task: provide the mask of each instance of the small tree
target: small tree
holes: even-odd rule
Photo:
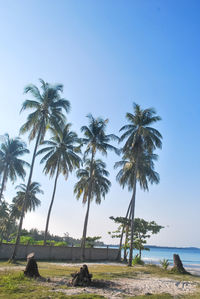
[[[146,239],[150,238],[152,234],[156,234],[163,228],[165,228],[163,226],[159,225],[154,221],[150,221],[150,222],[146,221],[143,219],[139,218],[135,218],[134,225],[135,229],[134,233],[134,237],[133,248],[137,249],[139,252],[139,256],[141,259],[141,254],[142,250],[150,250],[149,248],[145,247],[146,241],[147,243]],[[119,224],[117,231],[111,232],[109,232],[112,238],[120,238],[120,234],[121,228],[125,225],[126,229],[125,240],[122,248],[124,248],[124,259],[126,262],[127,253],[127,249],[130,248],[130,240],[131,222],[130,220],[124,217],[116,217],[111,216],[110,219]]]
[[[94,244],[101,239],[101,236],[96,236],[92,237],[86,237],[86,247],[92,248],[96,245]]]

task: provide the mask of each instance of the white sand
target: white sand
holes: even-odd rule
[[[197,284],[193,282],[183,281],[179,281],[171,279],[165,278],[158,278],[152,277],[148,275],[140,275],[142,276],[133,279],[129,278],[121,278],[118,280],[110,280],[111,285],[103,288],[97,287],[73,287],[69,289],[62,289],[56,288],[56,290],[64,293],[67,295],[74,295],[82,293],[89,294],[91,293],[101,295],[107,298],[120,298],[126,296],[142,295],[149,294],[153,294],[168,293],[174,295],[194,293],[196,289]],[[58,288],[59,283],[64,284],[63,279],[61,283],[58,279],[55,283]]]

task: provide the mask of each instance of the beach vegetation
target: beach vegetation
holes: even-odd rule
[[[16,218],[16,219],[20,218],[21,212],[24,202],[25,200],[24,212],[25,213],[27,213],[29,211],[35,211],[36,207],[40,206],[41,202],[36,196],[38,194],[43,194],[43,190],[40,189],[41,185],[37,182],[32,182],[29,187],[29,192],[28,190],[26,201],[25,201],[26,190],[26,186],[25,184],[21,184],[15,187],[17,188],[14,188],[20,191],[17,191],[17,195],[13,198],[11,206],[11,213],[12,217]]]
[[[132,264],[133,266],[138,265],[144,265],[144,262],[138,254],[136,255],[135,255],[132,261]]]
[[[139,251],[139,255],[141,259],[142,251],[145,250],[150,250],[146,245],[147,239],[151,237],[151,235],[159,233],[162,228],[164,228],[163,226],[159,225],[154,221],[147,221],[141,218],[135,218],[134,221],[134,239],[133,248]],[[124,250],[124,256],[122,260],[127,261],[127,257],[128,251],[127,251],[130,247],[131,222],[131,220],[124,217],[115,217],[111,216],[109,218],[119,225],[116,231],[111,232],[107,232],[111,235],[112,238],[120,238],[121,236],[121,232],[123,228],[124,225],[125,227],[125,239],[123,245],[122,243],[122,247]]]
[[[11,212],[10,206],[9,205],[6,201],[2,201],[0,205],[0,245],[4,240],[9,240],[10,236],[16,232],[17,227],[16,220],[12,217]]]
[[[20,133],[23,134],[29,132],[29,142],[36,138],[36,140],[29,173],[24,202],[22,207],[18,229],[15,248],[10,259],[12,261],[16,260],[15,259],[17,247],[19,243],[22,226],[23,222],[25,207],[25,203],[27,199],[28,194],[30,185],[32,181],[32,177],[35,160],[39,144],[43,141],[47,130],[50,127],[55,127],[59,123],[64,123],[66,119],[63,110],[65,113],[69,112],[70,106],[70,102],[59,95],[63,92],[63,85],[61,84],[51,85],[40,78],[41,88],[41,92],[38,87],[32,84],[27,85],[24,90],[25,94],[30,94],[34,99],[28,99],[23,102],[21,110],[22,111],[31,109],[33,112],[29,114],[27,120],[20,129]]]
[[[5,189],[7,181],[10,180],[13,184],[19,176],[23,181],[24,179],[26,174],[25,167],[30,165],[25,161],[20,158],[25,154],[29,153],[29,150],[27,148],[26,143],[22,141],[19,137],[14,138],[10,138],[9,134],[4,134],[6,135],[1,136],[0,155],[0,174],[2,178],[0,192],[0,203],[1,203],[3,195],[3,193]]]
[[[169,268],[170,263],[168,259],[162,259],[164,260],[160,260],[160,263],[163,269],[166,270],[167,270],[168,266]]]
[[[104,155],[107,155],[107,151],[111,150],[118,154],[118,149],[110,143],[113,140],[118,140],[117,136],[113,134],[106,134],[106,127],[109,119],[103,119],[99,117],[95,119],[91,114],[88,115],[89,125],[87,126],[82,126],[81,130],[84,136],[82,139],[82,144],[85,145],[84,157],[85,169],[78,171],[77,174],[79,181],[75,186],[74,191],[79,199],[82,194],[83,196],[83,203],[87,203],[87,208],[84,222],[81,247],[81,256],[82,260],[84,259],[87,230],[89,216],[90,204],[93,197],[96,197],[96,202],[100,204],[102,195],[104,197],[108,190],[110,183],[105,177],[108,176],[108,172],[105,169],[105,163],[100,160],[95,160],[96,153],[99,152]],[[100,182],[96,184],[95,181],[94,174],[98,172],[103,180],[102,184]],[[83,181],[87,184],[82,187],[81,186]],[[102,192],[100,191],[101,187],[102,186]],[[96,186],[97,188],[95,191]]]
[[[84,225],[84,229],[82,239],[81,245],[82,251],[81,256],[84,260],[84,252],[83,247],[85,250],[86,244],[86,236],[89,214],[91,200],[95,199],[96,204],[100,204],[102,198],[105,198],[105,196],[108,192],[111,184],[107,177],[109,176],[109,172],[106,169],[106,165],[103,161],[99,159],[97,160],[93,159],[91,167],[91,161],[88,159],[86,159],[84,164],[85,168],[80,169],[76,172],[78,180],[74,187],[74,192],[78,200],[82,195],[83,201],[82,199],[83,204],[87,204],[87,208]],[[90,171],[92,166],[92,172]]]
[[[137,183],[139,183],[141,188],[148,191],[148,184],[159,183],[159,174],[154,169],[154,163],[157,159],[157,155],[153,153],[157,148],[161,148],[162,144],[162,136],[158,130],[152,127],[153,124],[161,120],[161,118],[156,115],[156,111],[152,108],[142,109],[140,105],[133,103],[133,113],[127,113],[126,116],[128,124],[124,125],[120,130],[122,134],[119,141],[124,142],[122,150],[122,160],[116,163],[115,164],[115,168],[121,168],[117,175],[117,180],[122,187],[128,186],[128,190],[133,192],[131,198],[127,211],[126,218],[130,219],[131,223],[130,250],[128,266],[132,266],[133,248],[135,208],[136,188]],[[123,238],[124,229],[122,231],[122,236]],[[120,241],[120,250],[121,248],[121,239]]]
[[[95,246],[96,242],[100,240],[101,238],[101,236],[97,236],[91,237],[87,236],[89,237],[86,237],[86,247],[89,248],[93,248]]]
[[[42,143],[45,147],[38,151],[37,155],[44,154],[43,158],[41,159],[41,163],[45,163],[44,170],[45,175],[49,174],[50,178],[55,175],[54,187],[50,204],[47,217],[45,230],[44,237],[44,245],[46,245],[47,236],[49,224],[50,216],[55,196],[58,178],[61,173],[65,178],[67,180],[69,173],[76,168],[78,168],[81,161],[81,159],[78,155],[80,152],[80,143],[76,133],[70,130],[72,125],[68,123],[64,125],[62,124],[57,124],[56,128],[50,128],[53,135],[48,141],[43,141]]]

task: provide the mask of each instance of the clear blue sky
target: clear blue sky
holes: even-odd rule
[[[198,185],[200,181],[200,136],[199,132],[200,92],[200,1],[168,0],[96,1],[76,0],[70,1],[36,0],[0,1],[0,98],[1,102],[0,117],[1,127],[0,134],[7,132],[12,136],[16,136],[27,115],[26,113],[19,115],[21,104],[24,99],[23,90],[25,85],[29,83],[38,84],[38,78],[42,78],[49,83],[64,83],[64,96],[71,101],[72,109],[67,119],[73,123],[73,129],[80,133],[80,127],[87,123],[86,114],[91,113],[95,116],[109,118],[108,132],[118,134],[118,130],[125,122],[125,113],[132,110],[133,100],[144,108],[155,107],[162,120],[158,126],[163,136],[163,149],[159,153],[160,158],[155,169],[160,173],[161,181],[159,185],[150,187],[150,193],[137,192],[136,217],[141,217],[147,220],[154,220],[166,227],[161,233],[150,240],[150,244],[174,246],[200,246],[199,231],[200,222],[199,217],[200,205]],[[111,191],[99,207],[92,203],[88,232],[89,236],[100,235],[107,242],[112,243],[106,232],[115,228],[108,216],[124,216],[131,196],[127,190],[122,190],[115,181],[116,171],[113,170],[113,165],[119,158],[110,153],[106,160],[112,183]],[[65,231],[76,237],[80,237],[86,209],[73,197],[73,186],[76,180],[72,175],[67,182],[60,178],[50,223],[50,232],[62,235]],[[33,179],[41,183],[45,194],[41,197],[42,205],[36,212],[27,215],[24,224],[27,228],[35,227],[44,231],[46,215],[51,196],[53,181],[43,176],[42,168],[37,161]],[[10,202],[15,194],[14,186],[8,184],[5,196]],[[27,136],[22,137],[27,141]]]

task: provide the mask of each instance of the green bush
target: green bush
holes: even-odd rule
[[[170,264],[168,259],[162,259],[164,260],[160,260],[160,263],[163,269],[166,270],[167,270],[167,269]]]
[[[140,256],[138,255],[137,255],[133,258],[132,263],[132,265],[144,265],[144,261],[142,261]]]
[[[61,242],[55,242],[54,246],[67,246],[67,242],[63,242],[65,241]]]

